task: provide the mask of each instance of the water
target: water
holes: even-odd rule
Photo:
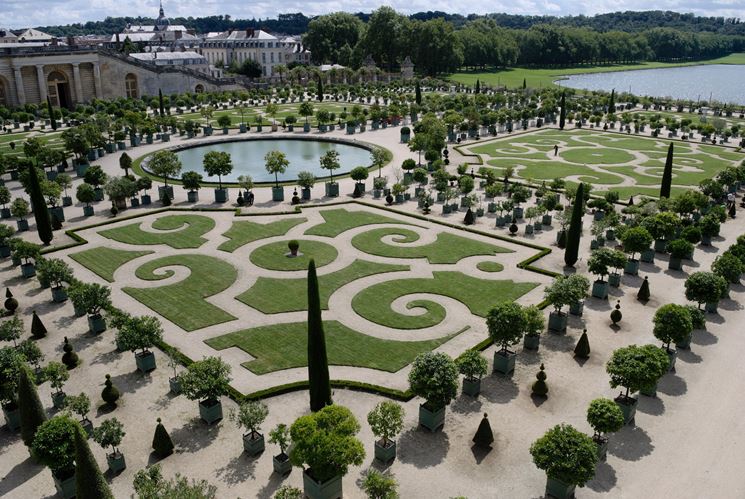
[[[577,89],[610,91],[614,89],[618,92],[627,91],[640,96],[669,97],[694,101],[711,99],[715,101],[745,105],[745,88],[742,83],[745,79],[745,65],[703,65],[673,68],[638,70],[572,75],[556,83],[560,85]]]
[[[217,177],[208,177],[204,171],[202,164],[204,154],[210,151],[223,151],[231,154],[233,169],[231,174],[222,178],[223,182],[237,181],[237,176],[249,174],[255,182],[274,182],[274,175],[266,172],[264,157],[268,151],[279,150],[286,154],[289,164],[285,173],[279,175],[279,181],[290,181],[297,178],[297,173],[301,171],[309,171],[319,178],[328,177],[329,171],[320,168],[319,159],[326,151],[333,149],[339,152],[340,168],[334,171],[334,176],[346,173],[358,166],[370,167],[372,161],[370,151],[362,147],[341,143],[313,140],[298,140],[277,138],[217,143],[181,150],[176,152],[183,165],[182,172],[195,171],[203,175],[205,181],[217,182]]]

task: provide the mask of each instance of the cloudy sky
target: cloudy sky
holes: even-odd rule
[[[282,3],[280,13],[304,12],[307,16],[342,10],[350,12],[369,12],[383,4],[391,6],[404,13],[434,10],[466,14],[475,13],[502,12],[531,15],[559,15],[582,14],[590,15],[603,12],[653,9],[687,12],[708,16],[742,17],[745,10],[745,0],[658,0],[652,4],[647,0],[475,0],[455,3],[449,0],[391,0],[382,3],[374,0],[286,0],[282,2],[263,0],[164,0],[164,8],[169,17],[186,16],[202,16],[228,14],[236,18],[259,18],[276,17],[278,3]],[[108,16],[157,16],[158,0],[0,0],[0,27],[17,28],[101,20]]]

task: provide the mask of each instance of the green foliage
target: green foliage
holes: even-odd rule
[[[21,432],[21,437],[25,445],[30,448],[32,446],[38,427],[47,420],[46,412],[39,398],[35,383],[30,378],[31,376],[27,369],[21,369],[18,384],[18,407],[20,412]]]
[[[668,198],[670,197],[672,182],[673,158],[673,142],[670,142],[668,150],[664,169],[660,187],[660,191],[659,198]]]
[[[0,349],[0,401],[4,404],[8,404],[13,405],[16,401],[16,391],[19,379],[20,371],[24,366],[25,359],[23,355],[17,348],[8,346]]]
[[[439,352],[426,352],[417,356],[414,361],[408,377],[411,391],[416,395],[426,399],[426,405],[432,410],[437,410],[448,405],[457,394],[458,382],[458,368],[454,361],[446,354]]]
[[[23,240],[19,240],[12,245],[12,257],[16,259],[20,259],[24,261],[24,263],[30,263],[30,260],[38,260],[40,256],[41,252],[40,246],[31,242]]]
[[[715,303],[719,301],[728,287],[728,283],[724,278],[713,272],[696,272],[688,276],[685,282],[685,295],[688,300],[697,302],[700,305],[704,303]]]
[[[310,468],[309,472],[316,481],[323,483],[334,477],[346,474],[350,465],[361,465],[365,455],[363,444],[354,436],[361,430],[359,424],[350,410],[337,404],[324,407],[315,413],[298,418],[292,425],[290,431],[293,443],[290,453],[290,459],[293,465],[298,466],[306,465]]]
[[[110,446],[114,454],[118,453],[117,447],[120,445],[123,438],[126,434],[123,424],[115,417],[102,421],[93,431],[93,440],[106,450]]]
[[[24,329],[24,325],[22,320],[18,315],[13,315],[12,317],[0,323],[0,341],[13,341],[14,345],[15,346],[23,333]]]
[[[366,494],[368,499],[398,499],[399,497],[397,490],[398,486],[396,479],[391,476],[386,475],[372,468],[366,474],[362,483],[362,487]]]
[[[132,317],[127,320],[118,328],[117,337],[117,344],[126,350],[134,351],[141,348],[144,354],[150,348],[162,341],[163,333],[163,328],[158,318],[153,316],[141,316],[137,317]]]
[[[101,397],[108,406],[114,406],[120,397],[120,392],[117,387],[114,386],[109,374],[106,374],[105,379],[105,386],[101,393]]]
[[[726,251],[720,255],[717,256],[711,266],[712,273],[713,272],[726,280],[730,283],[739,283],[742,273],[745,272],[745,265],[732,251]]]
[[[472,440],[477,446],[484,448],[489,448],[494,440],[493,432],[491,426],[489,422],[487,413],[485,413],[480,423],[476,433]]]
[[[202,360],[194,362],[187,367],[187,370],[179,375],[182,391],[187,398],[191,400],[208,401],[218,400],[220,396],[226,394],[229,386],[231,367],[226,363],[217,357],[207,357]]]
[[[590,283],[587,278],[579,274],[573,274],[569,276],[557,276],[554,280],[544,291],[544,297],[549,303],[555,307],[556,312],[561,312],[562,307],[582,301],[588,294]]]
[[[404,408],[399,404],[392,401],[384,401],[377,404],[367,415],[367,420],[373,433],[377,437],[382,438],[384,446],[391,440],[394,440],[401,431],[403,427]]]
[[[176,177],[180,172],[182,168],[182,164],[175,153],[170,150],[160,150],[152,155],[144,166],[152,173],[163,178],[164,185],[167,185],[168,177]]]
[[[549,390],[546,380],[547,376],[545,372],[545,367],[543,363],[541,363],[539,372],[536,375],[536,380],[531,387],[532,395],[544,397],[548,394]]]
[[[674,304],[667,304],[658,308],[653,319],[654,325],[653,332],[654,336],[664,344],[669,351],[670,342],[680,343],[689,337],[693,329],[693,327],[690,314],[685,306]]]
[[[135,474],[133,482],[134,489],[138,499],[217,499],[217,488],[205,480],[190,480],[178,473],[171,480],[165,480],[162,476],[160,464],[155,464],[139,471]]]
[[[561,481],[568,484],[583,486],[594,477],[597,458],[596,444],[589,437],[567,424],[562,424],[554,427],[548,431],[531,445],[530,450],[535,465],[546,472],[547,476]]]
[[[70,283],[73,278],[73,272],[69,265],[61,259],[53,258],[45,259],[43,265],[39,265],[37,268],[37,275],[49,282],[53,288],[60,287],[64,283]]]
[[[80,427],[74,420],[67,415],[63,414],[52,418],[41,424],[38,428],[31,447],[33,455],[38,462],[49,467],[55,475],[61,478],[71,476],[75,468],[75,448],[74,443],[75,433]]]
[[[275,186],[279,188],[278,174],[284,173],[289,165],[289,161],[287,159],[285,154],[280,151],[276,150],[274,151],[270,151],[264,156],[265,163],[265,167],[268,173],[275,175]]]
[[[595,437],[600,437],[604,434],[617,432],[623,427],[625,422],[623,414],[619,406],[612,400],[605,398],[593,399],[589,405],[587,411],[587,421],[595,432]]]
[[[354,181],[360,182],[368,178],[369,173],[367,168],[363,166],[359,166],[354,168],[350,172],[350,176]]]
[[[291,438],[289,429],[286,424],[280,423],[273,429],[269,433],[269,443],[275,444],[280,447],[281,455],[284,455],[291,442]]]
[[[682,259],[687,257],[694,249],[693,245],[688,241],[684,239],[676,239],[671,241],[667,245],[667,250],[670,254],[672,258]]]
[[[321,168],[329,171],[330,177],[330,182],[333,183],[333,170],[337,169],[341,166],[339,160],[339,153],[334,149],[330,149],[321,156],[319,160]]]
[[[90,399],[83,391],[78,395],[68,395],[65,399],[64,405],[66,409],[72,413],[79,415],[82,420],[86,420],[91,404]]]
[[[223,175],[227,175],[231,173],[233,169],[232,159],[229,153],[221,151],[208,151],[203,158],[203,166],[205,171],[210,177],[216,175],[218,176],[218,188],[222,190],[221,178]]]
[[[458,367],[459,372],[469,380],[474,380],[479,379],[487,373],[488,363],[478,350],[470,349],[462,353],[455,361]]]
[[[661,212],[654,215],[642,219],[641,226],[645,228],[652,236],[656,240],[666,240],[671,238],[675,233],[680,221],[674,213],[668,212]]]
[[[574,198],[574,202],[571,219],[568,232],[564,257],[565,264],[570,267],[574,266],[578,259],[578,255],[582,226],[582,217],[584,213],[584,184],[580,183],[578,187],[576,196]]]
[[[685,307],[689,313],[693,329],[706,329],[706,319],[704,311],[692,305],[686,305]]]
[[[162,423],[160,418],[158,418],[151,447],[156,455],[160,457],[165,457],[173,453],[174,446],[169,434]]]
[[[625,397],[645,387],[654,386],[659,378],[667,372],[669,364],[667,353],[662,349],[653,345],[638,346],[633,344],[615,350],[606,365],[606,371],[610,377],[610,386],[614,388],[621,386],[626,388]]]
[[[585,329],[579,339],[575,347],[574,352],[574,356],[581,358],[589,358],[591,351],[589,342],[589,338],[587,334],[587,330]]]
[[[307,280],[308,310],[307,322],[308,336],[308,366],[310,405],[311,411],[317,411],[332,403],[325,336],[323,325],[318,286],[318,280],[316,272],[315,262],[312,258],[309,263]]]
[[[75,431],[74,438],[76,473],[76,499],[115,499],[106,481],[99,468],[95,458],[92,453],[87,442],[83,429],[78,426]]]
[[[238,411],[231,411],[230,418],[239,428],[246,428],[252,437],[259,433],[261,424],[264,422],[269,413],[269,409],[263,402],[257,401],[248,401],[240,403]]]
[[[51,387],[60,392],[62,388],[69,378],[69,372],[67,367],[61,363],[56,361],[52,361],[44,368],[43,375],[44,379],[49,382]]]
[[[621,240],[625,251],[631,254],[631,259],[634,260],[634,254],[643,252],[649,248],[653,240],[652,235],[643,227],[631,227],[624,231]]]
[[[493,307],[487,315],[487,327],[489,336],[496,345],[500,346],[502,352],[506,352],[509,346],[516,344],[521,340],[526,330],[526,320],[524,310],[519,304],[512,302],[502,302]]]
[[[34,215],[38,234],[40,239],[44,245],[48,245],[53,238],[50,215],[47,209],[38,176],[35,173],[35,167],[31,163],[28,168],[30,173],[28,190],[31,202],[34,207]]]
[[[609,273],[609,269],[615,262],[615,250],[606,247],[602,247],[592,251],[590,258],[588,260],[588,271],[593,274],[600,276],[600,281],[603,281],[604,276]]]
[[[637,299],[643,302],[648,301],[650,296],[650,292],[648,276],[646,276],[640,287],[637,293]]]
[[[203,180],[203,176],[195,171],[188,171],[183,173],[181,179],[183,188],[193,192],[201,188],[201,184]]]
[[[83,184],[79,184],[76,190],[76,197],[79,202],[84,203],[87,207],[91,203],[95,201],[95,192],[92,186],[88,184],[84,183]]]

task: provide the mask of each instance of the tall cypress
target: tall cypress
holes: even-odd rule
[[[324,94],[323,88],[323,84],[322,79],[319,75],[317,82],[317,99],[320,103],[321,102],[323,101],[323,92]]]
[[[475,87],[475,94],[479,94],[480,92],[480,81],[478,78]]]
[[[584,210],[584,185],[580,182],[575,196],[573,209],[567,237],[564,259],[567,266],[572,267],[577,262],[581,233],[582,218]]]
[[[49,245],[53,237],[51,222],[45,199],[42,193],[37,170],[34,163],[29,164],[29,193],[32,204],[34,208],[33,211],[39,236],[44,245]]]
[[[58,127],[51,102],[51,100],[49,96],[48,95],[46,101],[47,105],[47,109],[50,119],[50,124],[52,128],[52,129],[56,131]]]
[[[672,180],[673,158],[673,143],[671,142],[668,149],[667,156],[660,189],[660,198],[669,198],[671,193]]]
[[[39,426],[47,420],[46,413],[41,402],[34,382],[29,377],[28,369],[24,368],[20,370],[18,386],[18,406],[20,414],[21,430],[21,436],[25,445],[30,448],[37,430]]]
[[[76,425],[74,441],[76,470],[75,474],[76,488],[76,499],[115,499],[91,451],[83,430],[79,425]]]
[[[608,108],[608,113],[615,113],[616,109],[615,102],[615,89],[612,89],[612,91],[609,99]]]
[[[311,410],[315,412],[332,403],[328,363],[322,319],[318,283],[315,263],[312,258],[309,263],[308,274],[308,362],[310,405]]]
[[[562,92],[560,103],[560,112],[559,127],[562,131],[565,127],[566,115],[566,107],[565,92]]]
[[[415,94],[415,101],[417,105],[421,105],[422,96],[421,93],[421,89],[419,80],[416,81]]]
[[[158,93],[159,97],[159,112],[161,117],[165,117],[165,112],[163,96],[161,89],[160,88]]]
[[[527,87],[526,83],[526,79],[524,78],[522,86],[522,87],[524,91]]]

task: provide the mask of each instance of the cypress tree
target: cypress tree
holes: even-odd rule
[[[566,115],[566,105],[565,92],[562,92],[560,103],[560,112],[559,127],[562,131],[565,127]]]
[[[578,259],[578,255],[581,233],[582,218],[584,211],[584,185],[580,183],[576,192],[572,214],[566,240],[566,246],[564,258],[566,265],[570,267],[574,266]]]
[[[541,363],[539,372],[536,375],[537,380],[532,386],[532,395],[540,396],[544,397],[548,395],[549,389],[545,381],[547,377],[545,373],[545,368],[543,363]]]
[[[20,414],[21,430],[21,436],[25,445],[30,448],[37,430],[40,425],[47,420],[46,413],[38,395],[35,383],[30,380],[27,368],[20,369],[18,388],[18,406]]]
[[[321,102],[323,101],[323,92],[324,94],[323,88],[323,84],[322,79],[319,75],[317,82],[317,99],[320,103]]]
[[[480,92],[480,81],[478,78],[475,87],[475,94],[479,94]]]
[[[415,101],[417,105],[421,105],[422,96],[421,93],[421,89],[419,80],[416,81],[415,94]]]
[[[47,330],[34,309],[32,317],[31,333],[34,337],[38,339],[47,336]]]
[[[669,198],[671,193],[672,179],[673,157],[673,143],[671,142],[668,149],[667,156],[660,188],[660,198]]]
[[[526,82],[526,79],[524,78],[522,87],[524,91],[527,87]]]
[[[574,350],[575,356],[584,359],[589,358],[590,354],[590,350],[589,339],[585,328]]]
[[[51,102],[51,100],[49,96],[47,96],[47,109],[50,119],[50,124],[53,130],[56,131],[58,127]]]
[[[29,166],[29,193],[32,204],[34,208],[33,210],[38,233],[40,238],[44,245],[49,245],[53,237],[51,222],[45,199],[42,193],[37,170],[35,164],[31,163]]]
[[[476,433],[472,440],[476,446],[485,448],[489,448],[494,441],[493,432],[491,428],[490,424],[488,420],[488,416],[485,412],[484,415],[480,423]]]
[[[161,89],[160,88],[158,93],[159,97],[159,112],[161,117],[165,116],[165,112],[163,96]]]
[[[608,113],[615,113],[616,109],[615,102],[615,89],[612,89],[612,91],[609,100],[608,109]]]
[[[76,499],[115,499],[89,447],[86,436],[80,426],[76,425],[74,441],[76,471],[75,475],[76,489]]]
[[[308,363],[310,402],[310,409],[315,412],[332,403],[325,338],[322,321],[318,283],[315,263],[312,258],[309,263],[308,274]]]
[[[648,301],[650,296],[650,290],[649,285],[648,276],[645,276],[644,280],[641,285],[638,291],[637,296],[637,300],[644,302]]]
[[[156,456],[163,458],[173,454],[174,445],[168,432],[163,425],[160,418],[157,419],[157,424],[152,443],[152,447]]]

